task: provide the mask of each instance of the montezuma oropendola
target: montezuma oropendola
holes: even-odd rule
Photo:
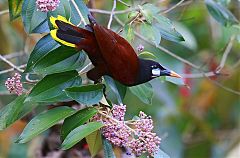
[[[180,78],[180,75],[164,67],[157,62],[151,60],[147,60],[139,58],[130,44],[123,38],[111,30],[97,24],[94,18],[90,15],[88,16],[90,24],[86,25],[85,29],[75,26],[62,16],[58,16],[57,18],[51,17],[50,21],[55,29],[51,31],[51,35],[53,39],[67,46],[74,47],[78,50],[84,50],[87,54],[89,58],[94,66],[94,68],[87,72],[87,77],[93,81],[98,82],[101,77],[105,75],[111,76],[114,79],[123,84],[127,86],[132,86],[144,83],[153,79],[160,76],[169,76],[176,77]]]

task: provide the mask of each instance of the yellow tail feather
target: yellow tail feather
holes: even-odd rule
[[[58,28],[58,26],[56,24],[56,20],[62,21],[66,23],[70,24],[74,26],[74,24],[73,24],[68,20],[64,17],[60,15],[56,16],[58,17],[54,17],[52,16],[50,17],[50,21],[54,28]]]
[[[55,29],[50,31],[50,34],[54,40],[64,45],[71,47],[76,47],[75,44],[70,43],[63,40],[57,37],[57,33],[58,27],[56,23],[56,20],[62,21],[69,24],[74,26],[74,24],[73,24],[64,17],[60,15],[59,15],[56,17],[51,16],[50,18],[50,21],[53,26]]]
[[[57,34],[57,29],[53,29],[55,30],[51,30],[50,33],[50,34],[54,40],[64,45],[71,47],[76,47],[76,45],[65,41],[59,38],[58,38],[56,34]]]

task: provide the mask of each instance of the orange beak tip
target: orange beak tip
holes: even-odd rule
[[[171,71],[170,74],[171,77],[182,78],[180,75],[173,71]]]

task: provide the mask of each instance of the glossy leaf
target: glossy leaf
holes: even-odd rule
[[[157,27],[153,26],[149,24],[143,24],[145,23],[141,24],[140,28],[141,32],[142,35],[152,41],[156,46],[160,44],[161,39],[161,35]]]
[[[103,96],[103,86],[102,84],[99,84],[95,85],[90,85],[78,87],[73,87],[65,89],[66,95],[77,101],[78,103],[86,105],[91,105],[99,103]]]
[[[40,33],[49,32],[48,21],[47,17],[47,13],[41,12],[42,11],[37,11],[36,4],[36,0],[24,0],[22,8],[22,19],[24,26],[26,32],[29,33]]]
[[[94,157],[102,148],[102,138],[100,130],[99,130],[97,131],[96,131],[87,136],[86,137],[86,141],[88,145],[90,153],[91,153],[91,157]]]
[[[118,102],[118,104],[123,104],[123,100],[125,96],[126,92],[126,88],[127,90],[126,86],[122,85],[119,83],[115,81],[110,77],[108,76],[104,76],[104,79],[107,84],[110,88],[116,97]]]
[[[25,95],[22,95],[18,97],[13,101],[7,105],[3,107],[0,111],[0,130],[2,130],[6,128],[18,119],[19,119],[19,115],[21,112],[23,108],[24,104],[25,103],[23,103],[26,97]]]
[[[219,3],[218,3],[213,0],[205,0],[205,3],[209,12],[216,21],[217,21],[224,26],[230,26],[236,24],[240,23],[239,22],[233,14],[226,8]]]
[[[22,10],[23,0],[8,0],[9,7],[9,11],[10,19],[13,20],[17,18],[21,15]]]
[[[128,16],[129,19],[132,19],[136,17],[138,13],[137,11],[133,11],[129,13]]]
[[[167,18],[163,16],[159,15],[153,17],[158,21],[156,22],[158,23],[154,24],[155,28],[157,28],[159,31],[162,37],[163,38],[170,41],[177,42],[184,41],[184,39],[182,35],[176,31],[176,30],[172,22]]]
[[[153,89],[150,83],[145,83],[140,85],[134,86],[129,88],[132,93],[139,98],[142,102],[146,104],[150,104],[152,103],[153,93]]]
[[[78,75],[78,72],[76,71],[67,71],[69,72],[58,73],[45,76],[45,77],[34,86],[26,100],[30,101],[41,102],[50,102],[61,101],[65,101],[69,99],[66,95],[63,90],[66,88],[79,85],[81,84],[81,79]]]
[[[144,51],[142,52],[137,56],[144,59],[156,60],[157,58],[154,54],[147,51]]]
[[[56,16],[60,15],[64,17],[66,17],[66,19],[69,19],[70,17],[71,10],[69,2],[69,0],[61,0],[60,3],[56,9],[56,10],[48,12],[49,14],[48,13],[48,18],[51,16],[58,17]]]
[[[53,39],[50,34],[49,34],[45,36],[38,41],[30,55],[25,72],[32,72],[32,69],[35,64],[46,55],[52,50],[57,47],[59,47],[59,44],[54,40]]]
[[[81,51],[80,52],[73,48],[68,47],[64,46],[61,46],[57,48],[48,53],[35,64],[33,68],[33,71],[38,74],[49,74],[67,71],[74,70],[80,68],[84,63],[86,59],[86,54]]]
[[[132,42],[134,38],[134,31],[131,25],[125,25],[124,28],[124,35],[123,35],[127,41]]]
[[[113,150],[112,146],[110,142],[104,138],[103,137],[103,142],[104,156],[106,158],[116,158],[114,153]]]
[[[61,129],[61,139],[64,140],[69,133],[74,129],[79,126],[82,125],[95,115],[97,112],[97,110],[96,109],[92,107],[88,107],[78,111],[78,112],[71,116],[65,119]]]
[[[22,95],[18,97],[10,103],[2,108],[0,111],[0,130],[2,130],[8,127],[14,123],[16,121],[20,119],[33,110],[37,105],[36,103],[30,102],[25,102],[24,104],[24,101],[26,97],[25,95]]]
[[[82,16],[80,16],[76,9],[74,3],[73,5],[72,1],[69,2],[71,7],[71,17],[70,21],[74,24],[77,25],[81,23],[82,25],[80,26],[84,27],[82,20],[86,21],[86,23],[89,23],[88,18],[88,14],[90,14],[90,13],[85,3],[81,0],[75,0],[75,2]],[[83,16],[83,20],[82,18]]]
[[[159,9],[155,6],[152,4],[148,3],[142,6],[139,5],[140,10],[143,15],[148,23],[151,24],[153,21],[153,16],[159,12]]]
[[[82,125],[76,128],[68,134],[64,141],[63,141],[62,145],[62,149],[65,150],[70,148],[76,144],[84,138],[95,131],[96,131],[102,127],[103,127],[103,124],[100,122],[92,122],[88,123],[84,125]]]
[[[16,142],[19,143],[25,143],[27,142],[41,133],[59,122],[59,121],[68,117],[75,113],[75,110],[69,107],[67,107],[61,106],[63,107],[58,107],[47,111],[39,114],[32,119],[26,126]]]

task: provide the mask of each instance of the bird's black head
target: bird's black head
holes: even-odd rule
[[[139,84],[147,82],[157,77],[164,76],[168,76],[180,78],[182,77],[176,73],[175,72],[164,67],[162,65],[155,61],[151,60],[139,59],[139,71],[137,81],[136,85],[137,84]]]

